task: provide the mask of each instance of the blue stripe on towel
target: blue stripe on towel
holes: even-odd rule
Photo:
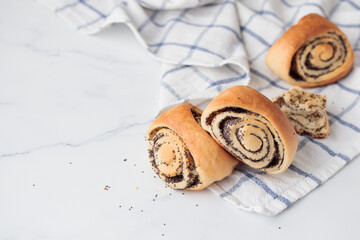
[[[309,178],[313,180],[319,185],[322,183],[321,180],[320,180],[311,174],[308,173],[292,164],[292,165],[289,166],[289,169],[301,175]]]
[[[245,176],[244,176],[240,178],[236,184],[232,186],[229,190],[225,192],[220,195],[221,198],[224,198],[230,195],[234,192],[239,188],[240,188],[243,183],[249,180],[249,178]]]
[[[251,180],[254,181],[254,182],[265,190],[265,192],[275,199],[277,199],[282,202],[288,207],[291,205],[291,201],[284,197],[276,193],[269,187],[260,179],[256,177],[248,172],[244,170],[239,170],[243,173]]]

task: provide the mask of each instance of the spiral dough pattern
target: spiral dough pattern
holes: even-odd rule
[[[202,115],[201,120],[202,127],[211,134],[214,139],[233,156],[251,167],[259,170],[274,174],[280,173],[286,170],[292,162],[296,152],[298,142],[295,130],[285,115],[281,112],[279,108],[266,97],[254,89],[246,86],[234,86],[220,93],[205,109]]]
[[[238,107],[229,107],[220,109],[212,114],[207,118],[206,123],[211,126],[211,132],[224,148],[237,158],[241,160],[248,165],[254,168],[265,171],[268,170],[281,168],[284,156],[284,147],[279,136],[279,135],[267,119],[257,114]]]
[[[321,36],[315,37],[306,43],[297,51],[292,60],[290,75],[297,81],[317,82],[318,78],[324,76],[324,77],[342,66],[347,58],[348,54],[348,49],[347,45],[345,41],[341,35],[335,32],[329,32]]]
[[[346,36],[336,25],[327,19],[317,14],[309,14],[300,19],[298,23],[291,27],[272,45],[267,54],[265,60],[267,66],[280,78],[294,85],[305,88],[322,86],[333,83],[345,77],[351,71],[354,61],[354,53]]]
[[[162,180],[175,189],[187,189],[197,185],[199,182],[199,177],[195,169],[195,166],[193,158],[189,150],[183,140],[176,132],[171,129],[166,127],[154,129],[150,135],[149,142],[150,140],[149,154],[150,162],[155,173],[159,175]]]
[[[201,117],[202,111],[198,108],[189,103],[184,103],[169,110],[160,115],[149,127],[146,134],[146,138],[148,149],[150,163],[155,173],[170,187],[174,189],[199,190],[205,188],[214,182],[229,176],[239,161],[221,148],[201,126]]]

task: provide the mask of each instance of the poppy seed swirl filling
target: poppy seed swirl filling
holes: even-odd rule
[[[321,80],[317,79],[335,71],[343,65],[347,58],[348,54],[348,47],[344,38],[339,34],[335,32],[328,32],[320,36],[313,37],[302,46],[295,54],[292,59],[291,64],[291,68],[289,74],[295,81],[316,82]]]
[[[280,169],[284,159],[284,146],[277,131],[266,118],[258,114],[239,107],[226,107],[213,112],[206,120],[206,124],[210,126],[212,133],[223,147],[234,156],[255,169],[264,170]]]
[[[148,151],[151,165],[156,174],[168,185],[172,188],[177,189],[190,189],[200,183],[199,175],[196,171],[196,167],[192,156],[183,139],[173,130],[167,127],[160,127],[153,130],[150,134],[148,139],[150,146]]]

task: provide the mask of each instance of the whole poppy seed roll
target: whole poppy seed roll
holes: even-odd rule
[[[351,71],[354,60],[354,53],[346,36],[336,25],[320,15],[314,14],[310,14],[303,17],[298,23],[287,30],[268,51],[265,61],[267,66],[278,76],[282,79],[294,85],[302,87],[316,87],[329,84],[337,81],[344,77]]]
[[[170,187],[174,189],[196,190],[200,190],[208,186],[214,182],[222,179],[231,174],[238,162],[238,161],[218,145],[204,129],[200,126],[200,119],[202,111],[189,103],[184,103],[165,112],[158,117],[149,127],[146,134],[150,163],[155,173]]]
[[[279,108],[263,95],[250,87],[244,86],[236,86],[228,89],[219,94],[205,109],[201,118],[201,123],[204,129],[208,131],[214,139],[236,158],[253,168],[261,170],[270,173],[280,173],[286,170],[292,162],[296,152],[298,143],[297,136],[293,127],[285,115],[281,112]]]

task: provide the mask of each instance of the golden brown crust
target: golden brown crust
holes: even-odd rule
[[[310,14],[303,17],[298,23],[287,30],[282,36],[269,50],[265,60],[266,64],[276,75],[292,84],[305,88],[323,86],[337,81],[346,76],[352,69],[354,59],[354,55],[348,40],[346,36],[336,25],[325,18],[317,14]],[[347,55],[343,64],[337,69],[321,77],[316,81],[312,82],[302,81],[298,81],[291,76],[290,72],[292,65],[292,60],[297,51],[310,40],[328,33],[330,32],[334,32],[343,38],[347,49]]]
[[[246,86],[236,86],[228,89],[219,94],[204,110],[201,121],[203,128],[209,132],[218,142],[224,146],[213,134],[212,128],[214,127],[207,120],[211,114],[217,111],[228,107],[241,108],[260,115],[268,120],[273,127],[278,133],[285,149],[284,162],[281,167],[281,169],[273,170],[269,170],[270,173],[280,173],[287,169],[294,157],[297,149],[298,140],[294,129],[286,117],[277,106],[273,104],[270,100],[256,90]]]
[[[201,128],[200,124],[195,119],[192,112],[192,109],[201,114],[201,110],[188,103],[184,103],[167,111],[159,116],[149,127],[146,134],[146,138],[148,142],[148,146],[150,147],[152,140],[153,131],[160,128],[168,128],[173,130],[182,140],[185,144],[191,155],[196,167],[195,169],[199,177],[200,181],[197,185],[190,188],[186,188],[186,190],[200,190],[208,186],[212,183],[220,180],[231,174],[233,170],[238,163],[238,161],[229,154],[216,143],[205,130]],[[168,186],[175,188],[172,184],[166,183]],[[158,174],[161,178],[161,173]]]

